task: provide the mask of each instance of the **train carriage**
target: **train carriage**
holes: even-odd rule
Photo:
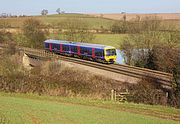
[[[103,45],[97,44],[93,44],[85,43],[75,42],[59,40],[46,40],[45,42],[44,40],[45,50],[48,51],[64,55],[72,56],[82,58],[88,59],[104,63],[114,63],[116,60],[116,49],[114,47]]]

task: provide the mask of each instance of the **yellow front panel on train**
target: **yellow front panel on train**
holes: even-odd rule
[[[116,60],[116,49],[112,47],[113,48],[105,48],[105,52],[104,50],[105,56],[105,60],[108,62],[115,62]]]

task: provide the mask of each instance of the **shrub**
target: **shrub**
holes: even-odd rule
[[[46,39],[46,35],[48,35],[48,31],[44,29],[43,30],[44,26],[41,21],[34,19],[30,18],[30,19],[25,20],[23,26],[23,30],[22,28],[24,36],[26,37],[29,43],[29,47],[30,46],[34,48],[41,48],[43,45],[43,41],[47,40]]]
[[[136,102],[134,103],[138,103],[153,104],[151,105],[156,104],[167,105],[167,101],[166,94],[163,90],[159,88],[160,87],[153,84],[157,84],[153,81],[148,79],[142,79],[138,84],[130,85],[128,86],[129,92],[130,90],[131,96],[129,97],[129,101]]]

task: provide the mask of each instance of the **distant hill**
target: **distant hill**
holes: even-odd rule
[[[126,20],[132,20],[132,19],[137,17],[138,15],[141,19],[142,18],[150,16],[156,16],[162,18],[164,20],[180,20],[180,13],[160,13],[144,14],[140,14],[136,13],[138,14],[134,13],[135,14],[127,13],[117,13],[107,14],[103,13],[105,14],[89,14],[89,15],[97,17],[101,17],[109,19],[118,20],[122,20],[124,15],[126,15]]]

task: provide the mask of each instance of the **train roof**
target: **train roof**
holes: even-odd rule
[[[84,43],[80,42],[76,42],[61,40],[55,40],[49,39],[51,40],[47,40],[43,42],[48,43],[61,44],[59,43],[64,44],[75,46],[79,45],[78,46],[90,47],[104,49],[105,48],[109,48],[110,49],[115,47],[105,45],[97,44]]]

